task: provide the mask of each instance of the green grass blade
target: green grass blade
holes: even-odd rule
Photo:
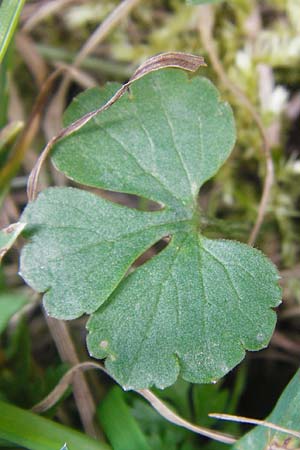
[[[119,387],[113,387],[110,391],[100,405],[97,412],[98,414],[99,421],[114,450],[151,450],[146,438],[140,428],[138,424],[132,415],[124,399],[124,394]]]
[[[25,0],[5,0],[1,3],[0,12],[0,64],[3,59],[13,35],[18,22],[19,16],[25,2]]]
[[[3,257],[12,246],[24,228],[26,224],[18,222],[16,223],[11,225],[4,229],[0,230],[0,264]]]
[[[0,297],[0,334],[4,331],[10,318],[27,303],[27,298],[23,295],[11,292],[10,293],[6,292],[1,292]]]
[[[75,430],[73,430],[62,425],[19,408],[10,404],[0,401],[0,439],[4,439],[31,450],[59,450],[66,444],[69,450],[110,450],[110,447],[104,443],[98,442]]]

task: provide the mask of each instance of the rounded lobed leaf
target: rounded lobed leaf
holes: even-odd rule
[[[72,319],[95,311],[109,296],[124,276],[132,263],[151,246],[174,229],[186,227],[186,221],[176,213],[170,211],[144,212],[118,205],[88,192],[73,188],[50,188],[41,193],[36,201],[28,205],[22,216],[22,221],[27,224],[26,233],[30,241],[23,249],[20,264],[20,274],[31,287],[39,292],[46,292],[44,296],[44,304],[49,315],[61,319]]]
[[[88,324],[88,347],[91,355],[97,358],[107,358],[106,365],[110,372],[126,389],[141,388],[153,385],[163,388],[175,382],[179,372],[186,381],[201,383],[213,382],[224,375],[244,358],[245,350],[257,350],[266,346],[275,326],[276,316],[271,309],[280,303],[281,293],[277,284],[278,276],[274,267],[261,252],[234,241],[211,240],[194,233],[181,233],[175,235],[167,248],[149,262],[128,276],[116,290],[108,302],[93,314]]]
[[[229,104],[219,101],[219,93],[209,80],[201,77],[188,78],[185,73],[177,69],[167,69],[152,73],[135,82],[126,94],[107,110],[98,115],[80,130],[57,144],[53,157],[54,164],[69,177],[81,183],[114,191],[135,194],[178,209],[195,202],[200,186],[216,172],[230,154],[235,140],[234,118]],[[67,123],[74,121],[86,113],[95,109],[106,102],[118,88],[115,84],[102,89],[93,89],[82,94],[72,103],[67,115]]]
[[[277,273],[272,263],[256,250],[233,241],[210,240],[199,234],[197,199],[199,189],[219,168],[229,155],[235,140],[234,122],[230,106],[220,101],[218,92],[210,82],[198,76],[191,79],[178,70],[168,69],[152,73],[135,82],[127,94],[77,132],[58,143],[54,155],[55,165],[69,177],[81,183],[110,190],[134,194],[164,204],[163,210],[153,212],[144,212],[117,205],[94,194],[72,188],[54,188],[44,191],[35,202],[28,205],[22,217],[30,241],[22,251],[21,273],[27,283],[40,292],[45,292],[44,301],[47,312],[54,317],[65,319],[77,317],[85,312],[90,314],[88,344],[90,354],[98,358],[107,358],[106,365],[112,375],[126,388],[166,387],[174,382],[179,375],[192,382],[211,382],[224,375],[243,358],[246,350],[257,350],[266,346],[274,329],[275,313],[271,310],[281,302]],[[75,99],[67,112],[67,122],[71,122],[106,102],[116,90],[116,84],[102,89],[90,90]],[[128,270],[136,258],[164,236],[171,236],[171,241],[165,250],[127,276]]]

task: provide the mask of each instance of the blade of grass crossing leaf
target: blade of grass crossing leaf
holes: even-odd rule
[[[97,413],[100,423],[114,450],[151,450],[149,444],[131,413],[124,399],[124,394],[120,388],[114,386],[110,391],[104,400],[100,405]]]
[[[13,35],[16,28],[21,11],[26,0],[3,0],[1,4],[0,11],[0,64],[3,59]]]
[[[88,437],[83,434],[59,424],[4,402],[0,401],[0,438],[24,447],[29,450],[60,450],[65,445],[71,450],[110,450],[110,447],[104,443],[96,441]]]

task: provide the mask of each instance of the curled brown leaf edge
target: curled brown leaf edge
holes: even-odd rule
[[[61,131],[48,142],[39,157],[28,179],[27,190],[28,200],[32,201],[36,198],[38,190],[38,179],[41,168],[51,151],[54,145],[60,140],[72,134],[82,128],[87,123],[96,116],[109,108],[119,99],[124,95],[132,83],[152,72],[169,67],[178,68],[188,71],[193,72],[206,65],[202,56],[187,53],[177,52],[167,52],[152,57],[147,60],[137,68],[130,80],[121,87],[106,103],[95,110],[88,113],[81,117],[65,128],[61,129]]]

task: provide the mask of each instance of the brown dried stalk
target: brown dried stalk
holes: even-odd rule
[[[249,418],[241,416],[226,414],[215,413],[211,413],[208,417],[229,421],[241,423],[251,424],[265,427],[279,432],[288,434],[295,437],[300,438],[300,432],[286,428],[270,422],[268,421]]]
[[[176,425],[187,429],[201,435],[226,444],[233,444],[237,440],[232,436],[203,427],[192,424],[175,413],[170,409],[158,397],[154,395],[152,391],[147,389],[142,389],[140,390],[133,391],[145,398],[160,415],[170,422]],[[78,371],[85,371],[91,369],[98,369],[104,372],[108,375],[111,376],[102,364],[93,362],[85,362],[73,366],[61,379],[57,385],[49,395],[43,400],[32,408],[34,412],[42,413],[52,407],[62,396],[71,383],[74,376]]]
[[[31,114],[20,136],[17,141],[7,162],[0,170],[0,189],[5,187],[16,173],[17,172],[26,152],[30,146],[37,133],[44,108],[50,91],[54,82],[61,73],[62,69],[58,69],[49,76],[43,84],[32,110]]]
[[[213,8],[209,5],[204,5],[199,8],[199,17],[198,28],[204,47],[210,58],[213,67],[220,79],[226,88],[233,93],[248,110],[259,130],[262,140],[262,147],[265,158],[266,175],[264,181],[263,189],[257,216],[256,221],[251,231],[248,241],[248,245],[254,245],[263,222],[269,201],[272,187],[274,180],[274,170],[273,163],[269,141],[263,123],[259,114],[246,95],[229,79],[223,66],[219,58],[213,39],[213,29],[214,21]]]
[[[94,419],[96,408],[89,386],[82,372],[77,371],[69,382],[73,384],[73,394],[84,430],[90,436],[96,438],[102,437],[98,428],[94,422]],[[79,361],[76,350],[69,332],[68,326],[65,322],[45,316],[50,331],[62,361],[74,366],[79,365]]]

